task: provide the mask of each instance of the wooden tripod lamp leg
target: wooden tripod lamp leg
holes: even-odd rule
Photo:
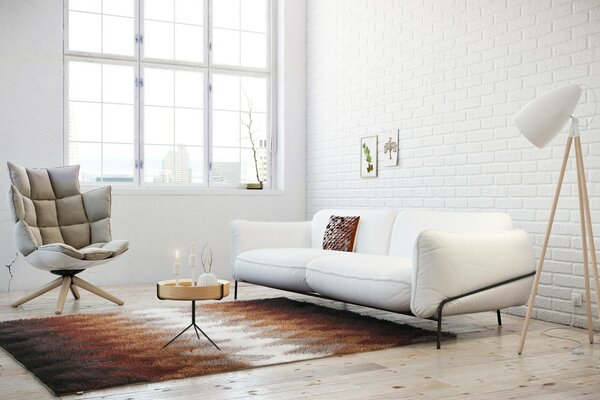
[[[557,206],[560,195],[573,138],[570,135],[567,140],[559,177],[547,226],[544,240],[532,287],[525,319],[521,336],[518,354],[522,354],[525,342],[529,324],[541,275],[543,265],[553,224],[554,219]]]
[[[594,288],[596,296],[597,310],[600,319],[600,283],[598,271],[597,259],[591,217],[591,213],[589,205],[589,201],[585,171],[581,147],[581,142],[579,137],[576,137],[575,142],[575,146],[580,155],[578,162],[582,185],[583,198],[586,220],[587,234],[589,243],[592,271],[594,282]]]
[[[583,258],[584,283],[586,298],[586,308],[588,327],[589,342],[593,344],[594,337],[593,322],[590,287],[587,244],[586,231],[586,226],[589,222],[586,223],[585,208],[584,203],[582,185],[582,174],[580,161],[582,157],[580,143],[580,139],[577,135],[575,138],[575,149],[577,169],[578,197],[582,244]]]

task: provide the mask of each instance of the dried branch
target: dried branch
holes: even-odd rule
[[[12,270],[13,265],[14,265],[17,260],[19,256],[19,254],[15,252],[15,256],[13,260],[8,264],[4,264],[4,265],[7,269],[10,276],[8,283],[7,291],[10,292],[10,288],[12,280],[14,276]]]
[[[257,152],[255,144],[254,135],[257,132],[252,130],[253,121],[252,116],[252,102],[245,91],[243,91],[245,97],[248,105],[248,117],[249,121],[247,124],[242,118],[242,124],[247,128],[252,148],[255,168],[257,182],[262,185],[262,180],[260,179],[259,172],[258,163]]]
[[[212,249],[207,249],[209,250],[209,254],[206,260],[205,259],[205,252],[207,248],[208,244],[207,242],[203,247],[200,258],[204,272],[209,274],[212,270],[213,256]],[[207,270],[207,266],[208,264],[208,268]]]

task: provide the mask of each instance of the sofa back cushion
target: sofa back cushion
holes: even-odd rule
[[[415,242],[420,233],[429,229],[455,232],[468,231],[499,231],[512,229],[512,221],[509,215],[504,213],[488,212],[467,212],[445,211],[411,210],[403,210],[399,211],[393,226],[392,230],[389,253],[391,256],[406,257],[412,257]]]
[[[314,215],[311,228],[311,248],[322,248],[324,235],[327,226],[332,215],[341,216],[359,216],[360,218],[355,239],[354,252],[368,254],[383,255],[388,254],[392,227],[398,210],[388,209],[371,210],[359,209],[340,209],[336,210],[321,210]]]

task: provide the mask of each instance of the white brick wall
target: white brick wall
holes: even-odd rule
[[[562,134],[543,150],[535,149],[511,124],[512,117],[524,104],[538,95],[567,82],[589,84],[600,96],[600,0],[307,0],[307,202],[309,217],[319,209],[333,207],[422,207],[440,209],[497,210],[509,212],[517,226],[529,232],[539,254],[566,137]],[[583,292],[583,288],[575,173],[570,163],[536,305],[536,318],[568,324],[571,317],[571,292]],[[359,178],[359,142],[361,136],[381,134],[400,128],[400,166],[391,168],[379,166],[379,178]],[[600,236],[600,119],[598,115],[591,128],[582,130],[594,229]],[[593,96],[585,90],[577,114],[585,125],[594,111]],[[584,308],[577,307],[576,325],[584,325]],[[523,315],[524,307],[510,310]],[[380,137],[379,158],[383,156]]]

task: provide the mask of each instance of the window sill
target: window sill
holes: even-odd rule
[[[150,187],[146,186],[130,187],[112,185],[112,194],[115,196],[170,196],[283,196],[286,191],[275,189],[251,190],[240,188],[203,188],[181,187]],[[81,193],[86,192],[106,185],[99,186],[91,185],[81,185]]]

